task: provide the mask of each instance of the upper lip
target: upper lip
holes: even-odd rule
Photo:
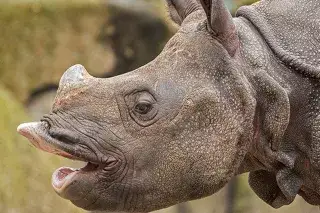
[[[48,133],[49,127],[47,121],[42,121],[40,122],[36,122],[24,124],[19,125],[17,131],[22,135],[29,139],[29,140],[35,147],[47,152],[62,156],[73,160],[77,160],[81,161],[90,162],[97,164],[104,164],[104,163],[91,156],[80,156],[82,151],[76,152],[73,148],[74,145],[68,145],[54,138]]]

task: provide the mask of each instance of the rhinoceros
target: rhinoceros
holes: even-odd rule
[[[38,122],[22,124],[18,127],[19,133],[28,138],[37,148],[72,159],[88,162],[85,167],[78,169],[64,167],[56,170],[52,177],[53,188],[62,197],[69,200],[77,206],[89,210],[136,212],[147,212],[167,207],[178,203],[208,196],[218,191],[234,176],[249,171],[249,183],[254,192],[264,201],[275,208],[290,204],[298,194],[312,205],[320,205],[320,0],[264,0],[250,6],[241,7],[233,18],[221,0],[167,0],[168,8],[173,21],[181,27],[169,41],[161,53],[151,62],[131,72],[106,79],[92,77],[81,64],[73,66],[66,71],[60,80],[59,87],[51,112]]]

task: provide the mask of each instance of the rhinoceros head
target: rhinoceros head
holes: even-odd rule
[[[61,168],[55,171],[52,178],[52,186],[58,194],[82,208],[90,210],[127,211],[143,212],[163,208],[177,203],[210,195],[220,189],[236,172],[247,151],[249,141],[252,136],[253,102],[246,79],[242,73],[237,54],[239,45],[237,34],[231,16],[224,6],[222,1],[201,1],[202,5],[194,0],[167,0],[172,19],[181,26],[179,30],[169,41],[160,55],[148,64],[131,72],[111,78],[103,79],[90,76],[82,65],[75,65],[67,70],[60,81],[59,89],[50,114],[44,116],[40,122],[23,124],[18,127],[18,131],[25,136],[38,148],[69,158],[89,162],[82,169]]]

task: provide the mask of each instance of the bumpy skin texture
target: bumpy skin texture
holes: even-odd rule
[[[320,150],[320,130],[319,126],[320,102],[320,25],[318,17],[320,17],[320,1],[316,0],[312,1],[272,0],[266,0],[254,5],[240,8],[237,14],[239,21],[238,28],[242,44],[246,48],[242,48],[244,59],[255,67],[247,75],[254,79],[253,84],[257,93],[258,107],[264,111],[256,114],[262,119],[261,123],[264,127],[261,132],[267,143],[271,145],[271,150],[275,151],[273,155],[283,164],[271,164],[267,170],[250,171],[249,182],[254,191],[265,201],[274,207],[279,207],[292,202],[298,193],[308,202],[315,205],[320,205],[320,186],[319,178],[320,160],[319,156]]]
[[[22,125],[18,130],[38,147],[65,156],[74,156],[107,165],[93,172],[80,172],[70,180],[69,186],[57,191],[60,196],[70,200],[76,205],[84,209],[133,212],[148,212],[181,202],[203,197],[214,193],[226,184],[231,177],[244,172],[250,172],[249,183],[260,198],[275,208],[291,203],[298,193],[310,204],[320,205],[319,148],[320,129],[319,100],[320,89],[318,63],[319,27],[308,29],[309,43],[291,38],[292,34],[288,34],[285,27],[277,29],[292,13],[279,6],[283,0],[266,0],[254,6],[241,9],[233,20],[221,0],[168,0],[170,14],[181,27],[156,59],[143,67],[128,73],[107,79],[102,79],[91,77],[80,64],[68,69],[60,81],[59,89],[51,114],[44,116],[42,122]],[[307,22],[309,16],[301,14],[302,9],[295,18],[291,31]],[[286,1],[288,6],[310,5],[300,0]],[[311,17],[318,17],[319,1],[313,1],[312,10],[318,12]],[[267,21],[269,16],[278,18]],[[51,148],[47,148],[42,144],[49,144]],[[269,29],[275,30],[274,36]],[[278,17],[279,9],[282,15]]]

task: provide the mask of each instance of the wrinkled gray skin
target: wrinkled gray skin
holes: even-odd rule
[[[84,209],[133,212],[145,212],[167,207],[174,204],[211,195],[223,187],[235,175],[250,171],[249,183],[258,196],[273,207],[277,208],[291,203],[297,194],[313,205],[320,205],[320,99],[320,52],[319,0],[265,0],[258,4],[240,9],[233,19],[220,0],[202,0],[200,4],[194,0],[168,0],[168,7],[173,20],[181,26],[158,57],[147,65],[126,74],[107,79],[101,79],[90,76],[80,64],[68,69],[60,81],[59,90],[51,113],[45,116],[41,122],[21,125],[18,130],[40,148],[65,156],[69,154],[83,160],[99,163],[105,167],[91,172],[83,172],[74,177],[68,187],[57,190],[58,194]],[[47,144],[50,149],[42,145]]]

